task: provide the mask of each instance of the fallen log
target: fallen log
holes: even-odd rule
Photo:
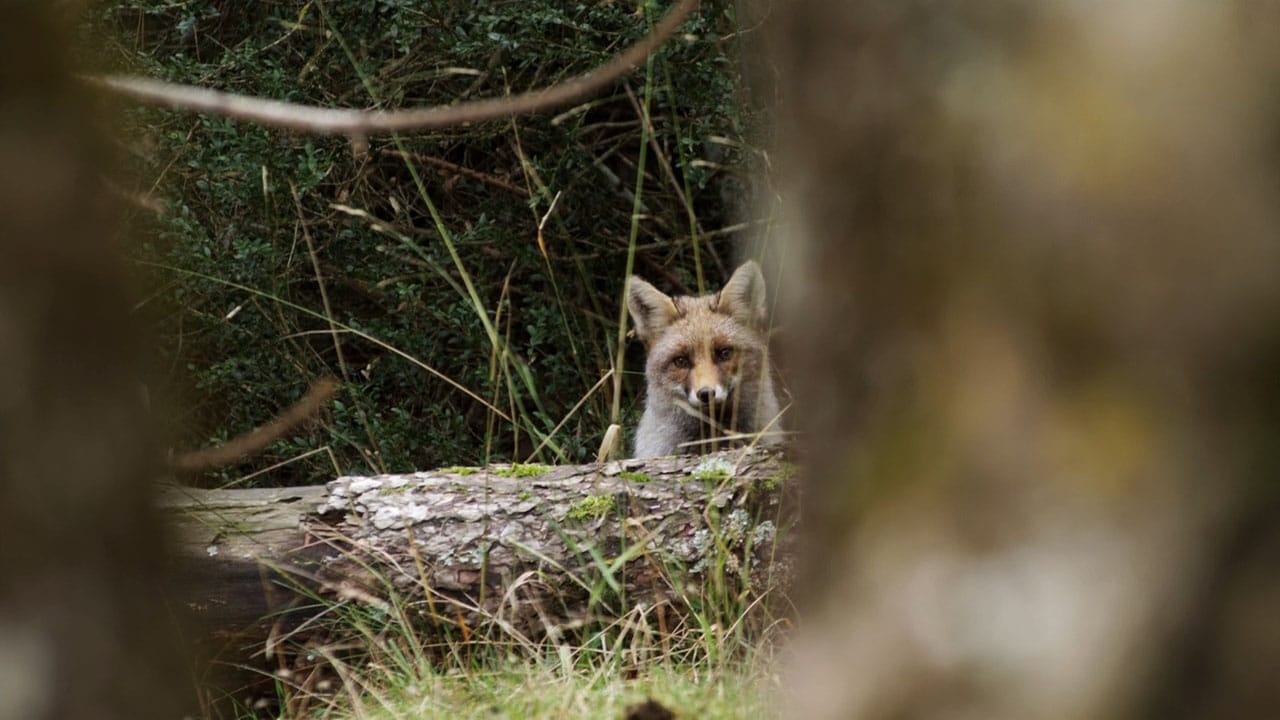
[[[774,594],[790,577],[788,554],[777,549],[792,521],[784,495],[794,469],[778,452],[733,450],[701,457],[679,457],[574,466],[501,465],[366,477],[340,477],[324,487],[218,490],[166,487],[160,503],[172,515],[179,548],[172,574],[175,595],[220,644],[207,650],[222,659],[244,664],[272,647],[268,641],[336,603],[360,603],[385,608],[409,609],[425,632],[502,633],[506,639],[530,640],[596,619],[616,618],[631,612],[661,613],[670,628],[702,600],[708,581],[748,602]]]

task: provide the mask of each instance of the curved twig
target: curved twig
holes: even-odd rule
[[[258,452],[286,435],[299,425],[317,413],[336,392],[339,386],[335,379],[323,378],[313,384],[305,396],[266,424],[247,433],[238,436],[219,446],[184,453],[171,459],[169,464],[172,469],[183,472],[197,472],[231,464]]]
[[[604,65],[562,83],[516,95],[444,106],[392,111],[373,111],[316,107],[131,76],[110,75],[86,78],[89,82],[140,103],[224,116],[311,133],[358,137],[385,132],[445,127],[535,113],[562,106],[595,94],[628,73],[668,39],[699,4],[699,0],[679,0],[649,35]]]

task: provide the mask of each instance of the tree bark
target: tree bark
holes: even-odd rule
[[[675,624],[709,578],[759,598],[781,589],[790,575],[788,558],[776,541],[793,516],[784,500],[793,467],[777,452],[729,451],[713,455],[555,467],[529,465],[456,468],[410,474],[338,478],[324,487],[235,490],[164,489],[160,502],[173,516],[179,549],[172,575],[176,597],[203,620],[211,638],[226,645],[209,648],[216,657],[245,660],[267,636],[317,614],[323,604],[297,602],[314,591],[336,602],[360,602],[380,608],[413,607],[427,632],[465,626],[467,634],[495,630],[524,639],[560,632],[564,623],[656,609]]]
[[[1066,0],[998,3],[790,1],[774,5],[767,28],[780,109],[776,161],[788,219],[777,232],[792,241],[788,347],[806,477],[804,533],[813,547],[795,592],[804,618],[782,706],[804,720],[859,718],[1223,718],[1272,716],[1280,705],[1280,625],[1273,610],[1280,595],[1280,486],[1276,483],[1280,361],[1280,219],[1275,151],[1280,119],[1275,6],[1252,3],[1134,3],[1113,14]]]
[[[134,295],[119,247],[116,209],[109,188],[111,144],[101,134],[111,115],[86,95],[73,74],[86,71],[65,52],[76,44],[74,8],[50,3],[0,3],[0,646],[0,717],[32,720],[149,720],[181,716],[184,667],[156,589],[163,559],[158,522],[148,501],[156,456],[136,387],[143,344],[135,324]]]

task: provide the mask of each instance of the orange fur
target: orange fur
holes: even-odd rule
[[[635,457],[659,456],[700,449],[687,443],[714,443],[722,435],[759,432],[777,417],[778,407],[769,366],[767,342],[764,332],[765,304],[763,277],[756,262],[743,263],[720,292],[700,297],[669,297],[638,277],[631,278],[628,305],[637,333],[649,351],[646,363],[647,394],[645,411],[637,432]]]

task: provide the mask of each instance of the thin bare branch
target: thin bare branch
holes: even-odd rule
[[[338,383],[330,378],[324,378],[315,382],[304,397],[266,424],[230,440],[223,445],[181,454],[170,461],[170,468],[183,472],[196,472],[231,464],[260,451],[269,445],[285,436],[302,423],[316,414],[338,389]]]
[[[372,134],[446,127],[536,113],[567,105],[597,93],[630,72],[666,41],[700,4],[698,0],[679,0],[648,36],[602,66],[562,83],[512,96],[480,100],[453,105],[393,111],[374,111],[318,107],[237,94],[132,76],[113,75],[85,78],[92,84],[140,103],[223,116],[316,134],[343,135],[359,138]]]
[[[388,148],[381,151],[383,155],[412,159],[439,169],[445,174],[451,173],[467,177],[485,184],[505,190],[511,193],[525,198],[529,197],[529,191],[493,175],[477,171],[467,167],[436,157],[424,154],[412,153],[404,153],[398,150]]]

